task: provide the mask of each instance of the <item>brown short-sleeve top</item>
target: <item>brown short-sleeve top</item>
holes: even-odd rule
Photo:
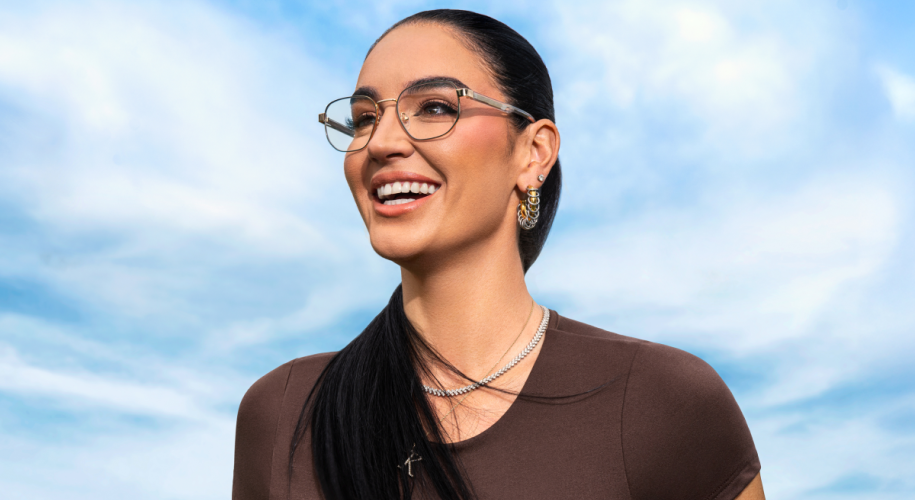
[[[586,395],[560,401],[519,397],[496,423],[477,436],[455,444],[455,451],[466,469],[466,476],[480,499],[545,499],[722,500],[735,498],[760,471],[760,463],[747,423],[727,386],[706,362],[679,349],[611,333],[564,317],[552,312],[541,350],[523,389],[522,394],[553,396],[582,393],[602,386]],[[335,353],[326,353],[295,359],[272,371],[253,384],[241,402],[237,419],[233,500],[321,499],[309,452],[297,456],[291,479],[288,474],[289,443],[301,408],[314,381]],[[307,434],[302,450],[311,450]]]

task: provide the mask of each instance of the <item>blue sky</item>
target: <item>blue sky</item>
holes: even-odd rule
[[[397,267],[373,254],[342,175],[341,156],[328,146],[314,117],[328,101],[351,92],[365,50],[387,26],[413,12],[447,4],[417,1],[386,2],[0,1],[0,492],[13,499],[226,499],[230,491],[235,412],[242,394],[257,377],[291,358],[341,348],[382,307],[400,279]],[[527,279],[535,299],[567,316],[617,332],[682,347],[708,360],[728,382],[746,415],[762,458],[765,487],[770,498],[908,499],[915,496],[915,315],[915,211],[915,6],[903,2],[625,0],[593,2],[468,2],[448,5],[493,14],[528,37],[545,58],[554,82],[566,188],[553,235]]]

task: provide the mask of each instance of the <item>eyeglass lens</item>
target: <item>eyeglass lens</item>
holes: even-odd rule
[[[404,90],[398,98],[396,112],[404,128],[411,137],[417,140],[426,140],[444,135],[453,127],[459,115],[460,105],[456,87],[448,82],[432,82],[414,85]],[[325,125],[328,139],[332,146],[341,151],[356,151],[366,146],[376,125],[376,107],[374,101],[364,96],[353,96],[332,101],[327,107]]]

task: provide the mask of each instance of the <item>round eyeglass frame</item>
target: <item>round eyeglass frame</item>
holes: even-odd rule
[[[377,101],[368,96],[362,95],[356,95],[344,97],[331,101],[325,108],[325,112],[319,114],[318,119],[325,127],[325,135],[329,143],[335,150],[346,153],[359,151],[367,147],[375,132],[382,116],[379,104],[383,102],[394,101],[397,120],[406,134],[414,140],[421,141],[433,140],[444,136],[451,132],[459,120],[462,112],[461,97],[467,97],[507,113],[515,113],[524,117],[532,123],[536,122],[533,116],[525,111],[514,106],[480,94],[466,87],[460,88],[454,82],[447,80],[434,80],[432,81],[416,83],[407,87],[395,98],[384,99]],[[428,87],[436,84],[445,84],[455,89],[457,96],[457,115],[451,126],[444,132],[433,137],[419,139],[413,136],[406,127],[400,114],[399,103],[405,92],[415,87]],[[344,100],[350,100],[354,98],[367,99],[371,101],[375,108],[376,114],[371,133],[363,146],[355,149],[340,149],[335,146],[329,135],[329,129],[333,129],[348,135],[352,132],[344,125],[329,118],[327,112],[334,103]]]

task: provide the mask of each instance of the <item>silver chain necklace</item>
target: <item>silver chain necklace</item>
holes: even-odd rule
[[[547,327],[549,320],[549,310],[545,307],[541,305],[543,312],[543,318],[535,335],[529,344],[516,356],[511,361],[498,371],[479,381],[461,388],[448,390],[438,389],[423,385],[423,390],[427,393],[431,395],[443,397],[452,397],[464,394],[486,385],[490,383],[516,365],[534,349],[541,339]]]

